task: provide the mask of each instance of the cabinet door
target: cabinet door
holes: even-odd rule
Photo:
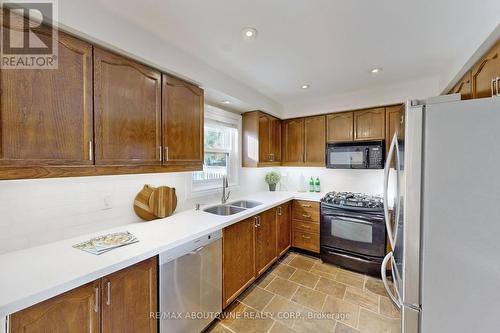
[[[270,118],[265,115],[259,116],[259,162],[263,163],[267,162],[271,162],[272,158],[271,157],[270,145],[271,135],[271,122]]]
[[[272,162],[281,162],[281,120],[276,118],[272,118],[270,122],[270,150],[271,158]]]
[[[354,141],[373,140],[383,140],[385,137],[385,108],[375,108],[359,111],[354,111]]]
[[[99,289],[99,281],[95,281],[44,301],[28,308],[12,314],[9,319],[10,325],[10,333],[35,333],[39,332],[62,333],[98,333],[100,330],[100,312]]]
[[[255,280],[255,233],[256,225],[253,218],[250,218],[234,224],[228,227],[224,228],[223,233],[223,308],[227,307],[241,292]]]
[[[386,107],[386,128],[385,149],[386,155],[390,148],[390,147],[394,135],[397,131],[399,139],[404,139],[404,129],[405,131],[404,122],[404,105],[398,105],[394,106]],[[394,167],[394,161],[392,161],[391,167]]]
[[[255,272],[256,276],[260,275],[274,262],[277,257],[277,241],[276,237],[277,227],[276,209],[271,209],[262,213],[257,217],[258,219],[255,239],[256,237],[255,248],[256,257]]]
[[[92,85],[92,45],[59,32],[57,44],[58,48],[58,69],[2,69],[0,75],[0,165],[93,165],[91,151],[93,136]],[[38,36],[44,43],[51,39],[51,30],[40,26]]]
[[[461,95],[461,99],[464,100],[470,99],[471,97],[472,88],[471,83],[471,71],[468,71],[464,76],[452,89],[449,93],[451,94],[460,93]]]
[[[203,160],[204,144],[203,140],[204,128],[204,94],[202,89],[186,82],[163,74],[163,128],[164,164],[202,164]]]
[[[303,117],[298,119],[286,120],[283,123],[283,135],[282,146],[283,160],[283,164],[291,164],[289,165],[303,164],[304,160],[304,121]]]
[[[316,117],[311,117],[305,118],[305,133],[304,137],[305,143],[305,164],[312,166],[324,166],[325,164],[325,116],[318,116]]]
[[[500,41],[472,68],[472,98],[483,98],[492,96],[492,80],[500,76]],[[500,91],[500,87],[496,88]]]
[[[353,141],[354,137],[353,130],[353,112],[345,112],[341,113],[330,114],[326,116],[327,128],[327,142],[340,142]]]
[[[128,333],[140,332],[149,333],[157,332],[157,319],[151,318],[150,314],[158,312],[157,301],[158,294],[157,285],[157,257],[152,258],[129,267],[107,276],[101,279],[102,325],[102,333]]]
[[[101,49],[95,47],[94,54],[95,138],[95,146],[96,152],[95,161],[96,165],[129,165],[133,164],[152,165],[161,165],[160,156],[161,134],[161,77],[160,73],[133,61]]]
[[[283,204],[277,208],[277,249],[278,257],[283,255],[290,248],[291,244],[291,202]]]

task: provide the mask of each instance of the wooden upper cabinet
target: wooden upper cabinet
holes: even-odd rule
[[[304,164],[312,166],[324,166],[325,164],[325,116],[318,116],[314,117],[309,117],[305,118],[304,123],[304,145],[305,149],[304,158]]]
[[[277,252],[278,256],[285,254],[287,250],[291,247],[291,202],[288,202],[277,207]]]
[[[150,314],[158,312],[157,297],[158,297],[157,278],[157,257],[152,258],[107,276],[101,279],[102,326],[102,333],[121,332],[133,332],[156,333],[158,324],[156,319],[152,318]]]
[[[160,155],[161,137],[161,74],[157,71],[119,55],[98,48],[94,49],[94,77],[95,147],[95,165],[130,165],[134,164],[151,165],[161,165]]]
[[[391,143],[393,137],[395,133],[398,133],[398,139],[404,139],[405,131],[404,120],[404,116],[405,108],[404,104],[400,104],[402,105],[397,105],[386,107],[386,134],[385,138],[386,142],[386,146],[389,147]]]
[[[383,140],[385,137],[385,108],[381,107],[381,108],[368,109],[354,112],[354,141],[373,140]]]
[[[163,164],[203,164],[204,144],[204,93],[202,89],[184,81],[163,74],[163,134]]]
[[[91,148],[93,137],[92,83],[92,45],[59,32],[57,44],[58,48],[58,69],[2,69],[0,73],[0,165],[92,165]],[[44,27],[38,27],[39,37],[44,43],[51,38],[51,31]]]
[[[273,208],[262,213],[257,216],[257,225],[255,237],[255,275],[258,276],[265,272],[270,265],[274,262],[277,257],[277,221],[276,210]]]
[[[304,121],[303,117],[298,119],[292,119],[283,121],[282,128],[282,152],[283,154],[282,159],[282,163],[285,165],[304,164]]]
[[[492,81],[500,76],[500,39],[493,48],[472,68],[472,98],[483,98],[492,96]],[[500,87],[497,88],[500,94]],[[496,84],[500,84],[498,80]]]
[[[449,94],[461,93],[461,99],[464,100],[470,99],[472,95],[472,84],[471,86],[472,76],[471,71],[468,71],[456,85],[450,90]]]
[[[271,144],[271,133],[270,129],[271,119],[265,115],[261,115],[259,118],[258,144],[259,156],[259,162],[270,162],[272,161],[270,148],[271,149],[270,142]]]
[[[354,137],[353,122],[353,112],[344,112],[340,113],[336,113],[327,115],[326,118],[327,137],[326,142],[344,142],[353,141]]]
[[[242,134],[243,138],[242,159],[244,167],[253,167],[264,166],[279,165],[281,161],[281,120],[277,118],[260,111],[252,111],[243,114],[243,130]]]
[[[255,233],[256,225],[253,217],[226,227],[223,231],[223,308],[227,307],[241,292],[255,280]]]
[[[281,130],[282,125],[280,119],[272,117],[270,121],[270,146],[271,162],[281,162],[281,135],[282,137]]]
[[[10,329],[10,333],[40,332],[61,333],[96,333],[100,332],[100,318],[99,281],[95,281],[90,283],[49,299],[13,314],[9,317]]]

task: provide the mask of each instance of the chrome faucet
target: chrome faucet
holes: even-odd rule
[[[226,203],[229,198],[230,194],[230,192],[229,190],[226,195],[226,187],[227,189],[228,187],[228,183],[227,176],[223,176],[222,181],[222,192],[221,203],[224,204]]]

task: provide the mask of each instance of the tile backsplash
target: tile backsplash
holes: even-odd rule
[[[129,175],[5,181],[0,181],[0,254],[75,236],[107,229],[117,226],[141,221],[133,211],[133,201],[135,196],[145,183],[154,186],[167,185],[175,188],[178,199],[177,212],[193,208],[196,202],[209,203],[216,202],[220,197],[219,192],[203,197],[193,198],[190,192],[191,172],[177,173]],[[299,180],[302,174],[307,181],[311,176],[320,178],[322,191],[357,191],[378,194],[382,192],[383,170],[333,170],[322,168],[307,168],[281,167],[273,169],[280,171],[283,178],[277,189],[295,191],[299,189]],[[240,186],[236,189],[231,189],[233,198],[246,193],[268,190],[263,176],[274,168],[241,168],[240,173]]]

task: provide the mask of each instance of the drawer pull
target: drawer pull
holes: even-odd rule
[[[99,311],[99,288],[95,288],[95,299],[94,310],[97,314]]]
[[[302,204],[302,207],[309,208],[311,208],[311,205],[309,204]]]
[[[302,224],[300,225],[304,228],[310,229],[312,227]]]
[[[310,218],[312,216],[308,214],[302,214],[302,216],[306,218]]]
[[[302,238],[305,239],[311,239],[311,237],[309,236],[302,235]]]

